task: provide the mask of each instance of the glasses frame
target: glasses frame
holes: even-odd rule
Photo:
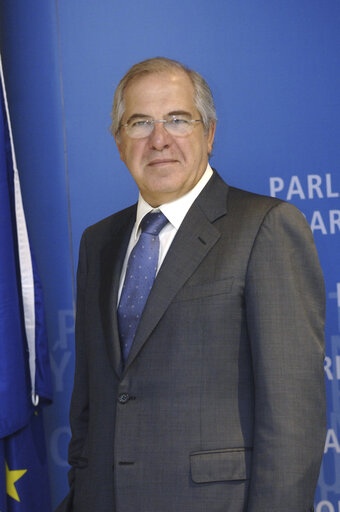
[[[132,137],[127,130],[127,134],[130,138],[137,139],[145,138],[149,136],[153,133],[154,129],[156,123],[161,123],[164,125],[164,129],[171,135],[177,137],[184,137],[189,135],[192,133],[192,129],[189,133],[185,134],[173,134],[167,130],[167,123],[178,120],[180,120],[180,118],[179,117],[175,115],[171,115],[169,119],[165,119],[155,120],[151,118],[147,117],[144,119],[149,122],[149,125],[153,127],[152,128],[149,134],[143,137]],[[203,122],[202,119],[188,119],[187,122],[193,127],[194,123],[201,122]],[[122,124],[120,124],[119,129],[123,127],[129,127],[130,124],[130,120],[129,122]]]

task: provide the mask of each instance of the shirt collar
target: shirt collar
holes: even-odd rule
[[[138,200],[136,220],[134,231],[135,240],[136,238],[137,240],[140,224],[145,215],[152,211],[160,211],[164,214],[175,229],[179,229],[180,226],[185,216],[193,203],[210,179],[213,173],[213,172],[208,162],[206,170],[196,185],[187,193],[174,201],[161,205],[157,208],[154,208],[146,202],[140,194]]]

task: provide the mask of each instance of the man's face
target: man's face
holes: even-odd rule
[[[161,123],[155,123],[153,132],[147,137],[139,139],[131,139],[126,132],[126,128],[122,127],[116,140],[121,160],[125,163],[132,175],[144,199],[154,207],[177,199],[193,188],[205,171],[208,161],[208,154],[212,149],[215,129],[215,125],[211,126],[208,133],[204,133],[203,123],[194,123],[193,131],[188,135],[179,137],[169,134]],[[194,104],[194,89],[189,77],[183,72],[175,70],[167,72],[155,73],[132,80],[125,90],[124,98],[125,110],[121,123],[126,123],[133,115],[138,114],[159,120],[170,114],[187,112],[194,119],[200,119],[200,115]]]

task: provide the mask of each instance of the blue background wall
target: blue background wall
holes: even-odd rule
[[[67,491],[67,447],[69,439],[68,410],[74,370],[74,272],[81,233],[86,226],[136,200],[136,187],[121,161],[108,130],[113,91],[122,75],[134,63],[145,58],[162,55],[177,59],[202,73],[213,89],[219,120],[212,164],[230,184],[258,192],[275,195],[293,202],[304,212],[313,229],[325,275],[327,291],[327,342],[326,377],[329,407],[329,428],[316,499],[316,512],[340,512],[340,268],[340,4],[338,0],[185,0],[132,0],[128,2],[72,0],[0,0],[0,42],[28,225],[44,288],[55,394],[54,404],[45,412],[53,503],[57,503]]]

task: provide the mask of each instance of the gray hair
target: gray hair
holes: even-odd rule
[[[124,92],[128,84],[134,79],[148,74],[155,73],[178,70],[184,72],[190,79],[194,88],[194,102],[197,109],[201,116],[205,132],[207,133],[212,123],[217,121],[216,112],[212,94],[210,89],[204,78],[198,73],[188,68],[177,61],[162,57],[157,57],[145,60],[132,66],[119,83],[116,89],[114,96],[113,107],[111,115],[112,120],[111,129],[112,136],[117,136],[125,109],[124,100]]]

